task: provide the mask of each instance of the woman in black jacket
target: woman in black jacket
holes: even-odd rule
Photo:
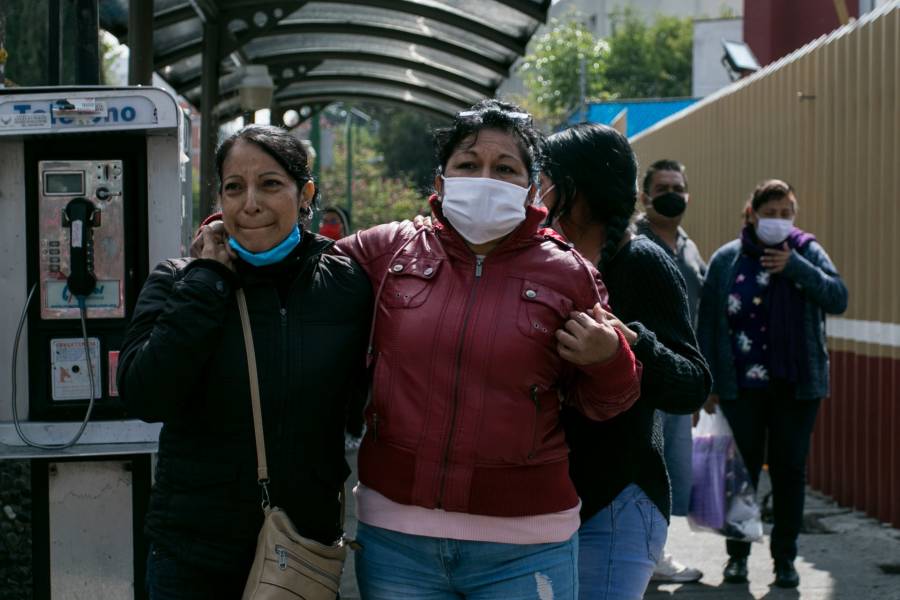
[[[635,210],[637,167],[635,156],[626,139],[614,129],[602,125],[580,124],[551,136],[546,144],[549,157],[546,169],[552,184],[543,200],[550,206],[553,226],[602,271],[613,315],[604,311],[596,320],[610,320],[622,331],[643,368],[640,397],[633,407],[609,421],[592,422],[569,410],[563,412],[567,441],[571,447],[570,473],[582,502],[582,524],[579,535],[579,582],[581,599],[629,600],[642,598],[665,542],[670,508],[670,486],[663,456],[662,424],[656,409],[679,414],[693,413],[703,404],[711,384],[710,372],[699,350],[691,324],[683,279],[673,261],[653,242],[642,236],[633,237],[628,224]]]
[[[348,258],[326,253],[333,242],[303,230],[297,218],[308,217],[315,193],[304,148],[293,136],[275,127],[248,126],[225,141],[216,153],[225,236],[205,227],[200,258],[163,261],[153,271],[142,289],[121,353],[118,374],[120,394],[129,412],[146,421],[164,423],[159,442],[159,461],[145,526],[151,544],[147,580],[151,599],[239,598],[248,574],[262,521],[246,357],[234,290],[240,286],[246,294],[256,351],[272,503],[285,509],[301,534],[329,545],[341,535],[339,494],[349,470],[344,460],[344,425],[348,411],[365,388],[364,357],[373,294],[366,274]]]

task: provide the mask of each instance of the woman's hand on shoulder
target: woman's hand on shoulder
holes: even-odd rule
[[[199,233],[192,243],[190,249],[191,258],[198,258],[214,260],[234,271],[233,261],[238,257],[228,243],[228,239],[223,221],[215,221],[202,227]]]
[[[417,231],[423,229],[432,230],[433,228],[432,218],[429,216],[420,215],[416,215],[412,220],[413,225]]]
[[[608,313],[597,304],[589,312],[575,311],[570,314],[570,319],[556,333],[558,354],[564,359],[574,364],[584,366],[603,362],[613,357],[619,349],[620,341],[616,326],[607,317]]]

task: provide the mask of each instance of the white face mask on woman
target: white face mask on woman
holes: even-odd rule
[[[757,224],[755,229],[757,237],[765,244],[770,246],[779,244],[787,239],[794,225],[793,219],[786,219],[757,217]]]
[[[472,244],[483,244],[503,237],[513,231],[525,218],[525,204],[530,187],[524,188],[514,184],[491,178],[463,177],[443,177],[442,212],[449,222],[460,235]]]

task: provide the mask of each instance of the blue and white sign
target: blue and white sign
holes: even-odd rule
[[[134,89],[61,90],[57,93],[47,92],[12,94],[0,94],[0,136],[10,135],[14,136],[60,132],[177,128],[179,110],[173,97],[165,91],[153,88],[138,88]]]

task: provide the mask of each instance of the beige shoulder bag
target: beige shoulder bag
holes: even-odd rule
[[[241,600],[295,600],[300,597],[309,600],[333,600],[337,597],[347,548],[342,537],[335,545],[328,546],[300,535],[285,512],[269,503],[268,476],[258,380],[253,341],[244,291],[238,288],[236,295],[243,330],[248,364],[258,467],[258,480],[263,493],[262,507],[265,517],[258,539],[254,561]],[[343,528],[344,497],[341,492],[342,517],[341,524]]]

